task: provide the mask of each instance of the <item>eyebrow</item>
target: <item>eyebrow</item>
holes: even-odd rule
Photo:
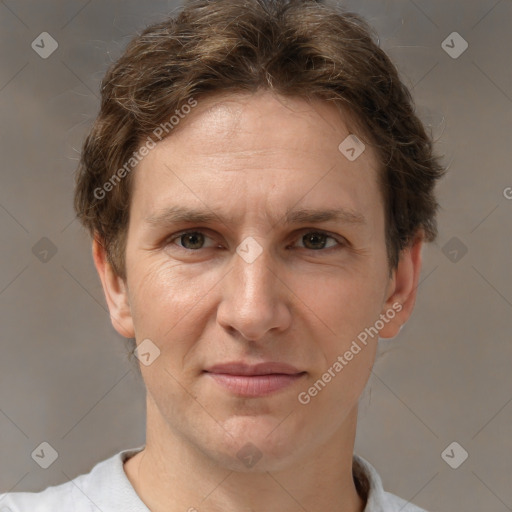
[[[289,208],[284,216],[284,224],[301,224],[305,223],[316,224],[329,221],[335,221],[342,224],[365,225],[366,221],[365,217],[361,214],[352,210],[343,208],[323,209],[302,209]],[[221,215],[207,210],[200,210],[179,206],[172,206],[154,213],[145,218],[146,223],[157,226],[183,223],[210,224],[217,222],[227,224],[230,222]]]

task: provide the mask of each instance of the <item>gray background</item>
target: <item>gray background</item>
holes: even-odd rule
[[[382,342],[372,377],[361,400],[356,452],[369,460],[382,475],[385,488],[431,511],[512,511],[512,380],[510,372],[512,357],[511,201],[503,193],[512,183],[510,168],[512,111],[512,4],[511,0],[404,1],[352,0],[344,4],[367,17],[380,34],[382,47],[392,56],[415,97],[419,113],[432,129],[450,172],[438,189],[441,204],[439,240],[426,248],[416,312],[396,339]],[[112,329],[100,285],[92,263],[89,239],[74,219],[72,200],[75,167],[83,138],[98,109],[98,86],[108,64],[119,56],[128,39],[138,30],[176,8],[178,1],[0,1],[0,136],[1,170],[0,205],[1,258],[0,275],[0,491],[36,491],[71,479],[115,452],[144,443],[144,389],[127,358],[124,340]],[[59,458],[47,469],[41,469],[30,455],[43,440],[58,450]],[[457,441],[470,455],[458,469],[452,469],[440,455],[451,442]],[[43,30],[58,40],[58,50],[44,60],[30,46]],[[455,60],[440,45],[455,30],[469,43],[469,48]],[[58,251],[53,256],[48,241],[38,242],[46,236]]]

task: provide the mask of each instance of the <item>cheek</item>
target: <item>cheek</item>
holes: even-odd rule
[[[327,275],[304,276],[296,282],[297,295],[301,298],[306,308],[311,309],[311,315],[315,316],[325,326],[325,330],[331,334],[330,339],[338,340],[333,343],[334,348],[349,341],[368,325],[372,325],[379,316],[382,303],[381,299],[384,293],[386,282],[382,276],[368,267],[363,272],[351,272],[339,269]]]
[[[316,333],[316,346],[322,353],[322,363],[311,376],[303,391],[301,404],[308,403],[312,410],[319,411],[330,408],[332,412],[330,424],[333,428],[340,423],[357,402],[368,381],[374,361],[377,347],[378,334],[370,330],[379,318],[382,304],[380,300],[383,287],[382,280],[380,287],[376,287],[377,276],[370,273],[365,275],[361,274],[340,277],[336,279],[325,280],[322,287],[306,296],[304,289],[301,295],[309,298],[307,304],[318,319]]]
[[[167,330],[174,323],[172,317],[177,313],[172,303],[178,296],[173,292],[176,288],[172,273],[166,271],[155,262],[141,260],[133,263],[128,282],[129,286],[131,311],[139,337],[149,338],[157,341],[162,333],[158,331],[166,326]],[[162,326],[161,319],[167,317],[168,321]]]
[[[219,280],[218,276],[199,271],[199,265],[192,274],[188,265],[178,262],[170,263],[167,258],[159,256],[154,258],[150,257],[134,262],[128,284],[129,285],[131,310],[137,332],[144,337],[153,337],[162,344],[168,338],[174,338],[172,331],[175,327],[181,329],[188,324],[194,315],[194,311],[208,300],[208,294]]]

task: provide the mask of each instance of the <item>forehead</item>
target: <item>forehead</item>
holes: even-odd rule
[[[226,150],[232,153],[237,149],[249,149],[253,151],[260,149],[281,148],[301,152],[318,152],[322,151],[338,155],[338,145],[348,134],[360,131],[354,116],[347,111],[340,112],[334,103],[319,99],[309,99],[298,97],[287,97],[275,94],[268,91],[260,90],[255,93],[218,93],[199,99],[198,104],[191,112],[183,118],[166,142],[172,144],[171,137],[179,146],[187,139],[186,145],[195,148],[199,153]],[[195,136],[190,139],[191,131]]]
[[[266,91],[252,94],[218,94],[198,100],[196,108],[182,118],[169,137],[159,142],[139,164],[135,176],[133,199],[146,215],[153,214],[155,209],[166,207],[184,194],[193,195],[213,208],[223,203],[225,209],[234,205],[237,199],[256,206],[256,194],[264,194],[270,199],[270,190],[278,203],[287,195],[297,201],[307,192],[308,198],[322,202],[326,195],[334,195],[352,210],[380,202],[380,193],[377,182],[378,160],[368,143],[363,153],[352,162],[340,151],[339,146],[352,132],[361,137],[353,117],[324,100],[283,97]],[[230,205],[226,204],[226,193],[231,193],[236,189],[238,196],[231,195]],[[205,188],[209,183],[211,187],[205,194]],[[283,204],[286,209],[291,204]]]

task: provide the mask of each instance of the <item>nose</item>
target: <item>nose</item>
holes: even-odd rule
[[[260,244],[263,250],[253,261],[246,260],[236,252],[233,253],[230,270],[223,281],[222,294],[222,299],[217,311],[217,322],[232,334],[238,333],[238,335],[249,341],[259,341],[272,339],[276,332],[281,332],[289,327],[291,320],[291,315],[288,302],[292,294],[285,284],[283,270],[275,261],[268,248]]]

